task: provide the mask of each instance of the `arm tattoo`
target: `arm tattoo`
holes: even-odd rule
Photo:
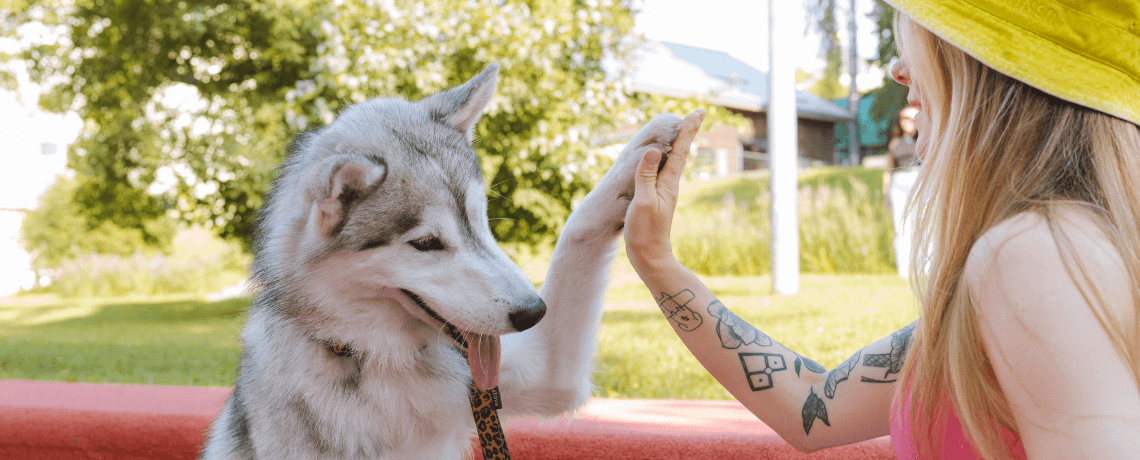
[[[691,301],[695,296],[690,290],[686,289],[678,293],[671,296],[662,291],[660,298],[656,299],[659,306],[668,319],[678,324],[679,328],[685,331],[692,331],[701,325],[704,322],[700,315],[687,307],[687,303]]]
[[[837,385],[841,382],[848,379],[851,372],[858,363],[862,350],[853,355],[836,368],[831,370],[826,379],[824,387],[824,393],[830,399],[834,399]]]
[[[897,381],[897,377],[891,378],[891,374],[898,374],[903,366],[911,341],[912,334],[915,328],[915,324],[913,323],[891,334],[891,352],[883,354],[870,354],[864,355],[863,365],[869,367],[885,368],[886,370],[882,379],[877,379],[869,378],[865,376],[861,377],[861,381],[872,383],[888,383]]]
[[[752,391],[758,391],[774,387],[774,382],[772,378],[773,372],[786,370],[787,368],[783,355],[772,353],[739,353],[740,360]]]
[[[816,418],[820,418],[825,425],[830,426],[827,411],[824,402],[814,393],[814,389],[811,389],[808,397],[802,410],[803,424],[805,430],[805,434],[810,434],[810,430]]]
[[[714,300],[708,307],[709,314],[718,319],[716,329],[718,335],[724,348],[729,349],[735,349],[745,344],[753,343],[763,346],[771,346],[773,342],[768,336],[738,317],[730,311],[718,300]]]
[[[828,372],[823,366],[812,360],[797,354],[794,363],[794,368],[798,377],[800,374],[801,366],[806,368],[811,372],[823,374],[822,373]]]

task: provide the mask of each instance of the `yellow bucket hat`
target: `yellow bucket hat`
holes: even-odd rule
[[[936,34],[994,69],[1062,99],[1140,124],[1140,0],[885,0],[890,4]]]

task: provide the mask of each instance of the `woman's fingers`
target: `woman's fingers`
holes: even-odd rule
[[[681,121],[678,133],[664,167],[659,174],[658,184],[668,187],[674,192],[670,194],[675,196],[682,172],[687,160],[689,149],[705,115],[705,111],[698,110],[691,113]]]
[[[656,195],[656,185],[658,177],[658,168],[662,155],[660,151],[656,149],[649,149],[640,160],[637,170],[635,185],[634,201],[640,198],[645,198]]]

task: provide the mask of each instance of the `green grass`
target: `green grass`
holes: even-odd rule
[[[913,321],[918,315],[917,304],[907,281],[895,275],[806,275],[801,277],[801,288],[798,294],[790,296],[770,295],[771,283],[769,277],[701,277],[714,294],[732,311],[779,342],[829,368],[836,366],[855,351]],[[630,398],[732,399],[730,395],[707,373],[687,350],[657,308],[648,292],[631,271],[621,270],[619,263],[614,285],[607,295],[607,309],[599,332],[598,371],[595,377],[596,396]]]
[[[802,172],[796,203],[799,220],[800,269],[806,273],[890,273],[894,271],[893,230],[890,212],[884,205],[881,170],[862,168],[815,168]],[[673,222],[672,237],[673,249],[679,261],[696,272],[711,275],[763,275],[770,272],[770,205],[771,199],[766,172],[736,178],[683,184],[678,208]]]
[[[242,298],[213,302],[191,297],[157,298],[67,299],[5,299],[0,305],[0,378],[94,382],[213,386],[232,386],[240,354],[238,337],[248,299]],[[802,277],[800,295],[772,296],[768,277],[712,277],[705,279],[712,290],[729,308],[785,345],[830,367],[865,345],[912,321],[917,312],[907,282],[893,275],[810,275]],[[613,287],[607,294],[607,308],[600,331],[595,395],[604,397],[647,398],[724,399],[731,398],[691,356],[660,314],[649,294],[623,258],[616,262]]]
[[[687,189],[682,189],[681,206],[701,208],[707,211],[717,208],[730,192],[737,202],[755,202],[759,196],[769,193],[769,175],[766,169],[735,178],[687,183]],[[825,187],[837,188],[849,193],[852,191],[852,183],[862,183],[872,190],[877,190],[881,193],[883,181],[881,169],[854,167],[821,167],[801,171],[798,181],[800,187],[817,188]]]
[[[908,283],[893,274],[889,216],[881,204],[881,170],[857,168],[817,168],[801,173],[799,199],[802,270],[800,293],[790,296],[770,295],[767,195],[767,175],[685,184],[674,225],[673,244],[679,259],[696,272],[727,307],[786,346],[830,368],[860,348],[916,319],[917,305]],[[72,298],[18,296],[0,301],[0,378],[179,385],[232,386],[240,354],[238,338],[249,298],[208,302],[199,297],[185,295],[160,297]],[[597,397],[647,398],[730,399],[729,395],[693,358],[659,312],[652,298],[621,254],[617,261],[598,338]],[[546,271],[544,256],[522,257],[523,270],[538,284]],[[137,264],[124,272],[137,274],[146,268]],[[102,284],[93,278],[87,285]]]
[[[212,302],[190,297],[166,297],[162,298],[131,298],[44,300],[14,298],[0,304],[0,378],[116,383],[217,386],[232,385],[240,353],[238,335],[248,300],[241,298]]]

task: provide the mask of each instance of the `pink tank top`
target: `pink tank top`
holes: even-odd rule
[[[944,421],[943,439],[935,445],[940,445],[939,459],[972,460],[978,459],[973,450],[961,424],[953,409],[949,399],[943,399],[943,412],[949,415]],[[911,408],[909,396],[903,396],[907,399],[899,406],[897,397],[892,401],[891,416],[891,444],[898,460],[920,460],[912,428],[907,417],[901,416],[910,412]],[[1002,434],[1015,458],[1026,459],[1026,454],[1023,445],[1018,435],[1003,426]]]

